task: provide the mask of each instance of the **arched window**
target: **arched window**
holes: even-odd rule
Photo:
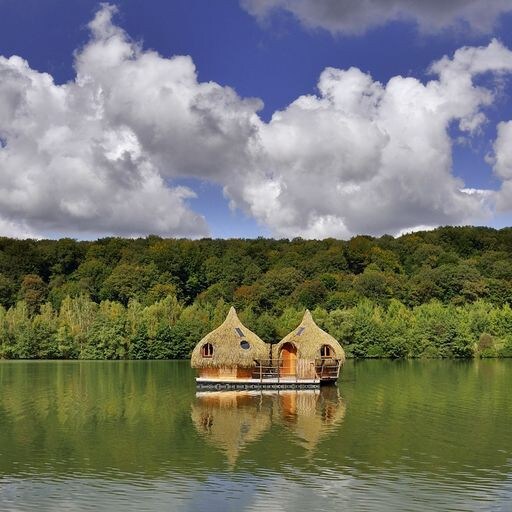
[[[330,345],[322,345],[320,350],[320,354],[322,358],[330,358],[334,357],[334,351]]]
[[[202,357],[206,358],[210,358],[213,357],[213,345],[210,343],[206,343],[201,347],[201,351]]]

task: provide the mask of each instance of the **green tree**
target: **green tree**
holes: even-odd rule
[[[158,271],[156,266],[152,264],[142,266],[123,263],[115,267],[111,274],[104,280],[100,293],[101,297],[105,300],[113,301],[117,301],[127,306],[129,300],[133,298],[143,298],[148,289],[151,289],[158,281]]]
[[[11,306],[15,301],[15,284],[13,280],[3,274],[0,274],[0,305],[7,308]]]
[[[308,309],[312,309],[316,306],[322,304],[327,295],[327,290],[322,281],[315,279],[311,280],[308,280],[301,283],[296,287],[291,296],[292,300]]]
[[[80,358],[85,359],[122,359],[126,358],[129,352],[129,336],[127,332],[126,317],[126,310],[122,304],[106,300],[101,303],[94,321],[87,332],[86,344],[85,342],[80,353]]]
[[[47,294],[47,287],[46,285],[40,276],[33,274],[28,274],[23,277],[20,288],[19,299],[26,303],[29,313],[33,314],[39,311],[40,305],[45,301]]]

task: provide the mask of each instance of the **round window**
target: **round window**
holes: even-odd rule
[[[248,341],[246,340],[242,340],[240,343],[240,347],[245,350],[246,350],[250,349],[250,345]]]

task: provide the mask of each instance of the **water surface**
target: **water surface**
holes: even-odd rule
[[[348,362],[338,387],[324,388],[321,392],[241,393],[197,393],[188,362],[0,362],[0,511],[127,511],[192,510],[225,511],[419,510],[512,510],[512,361],[397,361]]]

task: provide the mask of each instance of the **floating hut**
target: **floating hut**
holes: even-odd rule
[[[217,328],[202,339],[192,352],[191,365],[199,371],[196,380],[199,387],[206,390],[284,389],[307,389],[318,388],[322,382],[333,382],[338,379],[340,368],[345,359],[344,350],[335,339],[317,326],[313,320],[309,311],[306,312],[300,325],[280,342],[274,346],[267,344],[242,324],[237,315],[235,310],[232,306],[225,321]]]
[[[259,360],[267,359],[269,352],[268,345],[255,334],[244,326],[239,319],[234,308],[231,307],[225,321],[217,328],[202,339],[193,350],[191,358],[191,365],[198,370],[198,383],[202,379],[215,381],[219,382],[225,380],[229,381],[251,379],[254,368]]]
[[[338,379],[340,368],[345,363],[345,352],[337,340],[317,326],[310,313],[307,309],[300,325],[273,347],[274,358],[280,360],[281,374],[289,376],[295,376],[302,379],[318,378],[323,382],[333,382]]]

